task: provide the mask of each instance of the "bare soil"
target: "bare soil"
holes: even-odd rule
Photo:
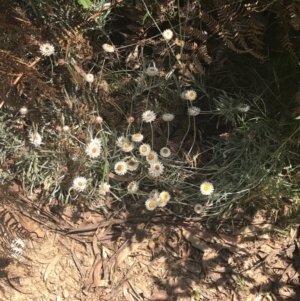
[[[0,300],[22,301],[29,300],[130,300],[172,300],[183,301],[210,300],[221,301],[299,300],[299,248],[298,229],[291,229],[289,233],[283,232],[267,220],[266,214],[262,209],[251,218],[239,209],[230,220],[217,221],[222,224],[217,232],[213,232],[206,221],[193,218],[185,219],[168,214],[162,210],[152,214],[142,211],[130,203],[126,209],[110,207],[105,214],[96,209],[79,206],[69,206],[62,208],[49,205],[41,206],[24,197],[15,189],[15,193],[3,197],[0,215],[2,228],[7,230],[11,237],[22,236],[26,246],[22,255],[14,259],[10,258],[9,247],[2,251],[6,254],[6,258],[2,257],[0,285]],[[5,245],[2,232],[2,247]]]

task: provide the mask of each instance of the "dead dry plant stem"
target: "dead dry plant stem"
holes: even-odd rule
[[[190,149],[188,153],[188,157],[189,156],[195,143],[196,137],[196,129],[195,118],[193,115],[193,119],[194,131],[194,137],[193,142]]]
[[[31,68],[35,66],[41,59],[41,57],[37,57],[34,61],[35,62],[32,62],[29,66],[28,64],[28,68]],[[15,80],[12,85],[13,86],[15,86],[17,84],[24,74],[25,73],[21,73]]]

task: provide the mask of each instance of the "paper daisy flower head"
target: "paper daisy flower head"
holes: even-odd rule
[[[94,75],[89,73],[90,74],[86,74],[85,78],[87,82],[91,83],[94,82]]]
[[[55,50],[53,45],[49,43],[45,43],[40,46],[40,51],[43,56],[49,56],[53,54]]]
[[[86,154],[91,158],[96,158],[100,156],[101,150],[101,144],[93,142],[90,142],[87,146],[85,150]]]
[[[211,195],[213,192],[214,191],[214,187],[212,183],[208,182],[203,182],[200,186],[200,190],[203,195]]]
[[[129,140],[125,137],[123,135],[119,137],[118,136],[116,143],[117,146],[121,148],[122,148],[125,143],[129,142]]]
[[[194,211],[198,214],[202,213],[203,211],[203,206],[200,204],[196,204],[194,207]]]
[[[150,151],[148,155],[146,157],[147,162],[150,163],[150,164],[158,161],[158,156],[156,152],[154,151]]]
[[[25,107],[21,107],[19,111],[20,114],[22,115],[26,115],[28,113],[28,109]]]
[[[150,153],[151,149],[150,145],[148,144],[142,144],[141,146],[140,144],[139,151],[142,156],[146,156]]]
[[[150,123],[148,122],[153,122],[156,118],[156,114],[152,111],[150,110],[145,111],[142,115],[142,120],[145,122]]]
[[[131,181],[127,187],[128,192],[131,193],[136,193],[138,191],[139,187],[139,183],[136,181],[132,181],[132,183]]]
[[[132,141],[137,142],[141,142],[143,140],[144,136],[140,133],[135,133],[137,134],[133,134],[131,137]]]
[[[159,194],[159,198],[166,202],[166,203],[170,200],[171,196],[170,196],[169,192],[165,191],[163,191]]]
[[[162,149],[161,147],[160,154],[161,156],[166,158],[170,156],[171,155],[171,151],[170,150],[168,147],[163,147]]]
[[[162,117],[163,121],[168,122],[172,121],[174,119],[174,115],[170,113],[166,113],[162,115]]]
[[[104,50],[104,51],[108,52],[113,53],[115,50],[114,46],[113,46],[109,44],[106,43],[102,45],[102,47]]]
[[[128,167],[127,168],[127,163],[123,161],[120,161],[116,163],[114,167],[115,173],[119,175],[123,175],[127,173]]]
[[[189,90],[185,92],[184,95],[184,99],[191,101],[194,101],[196,99],[197,95],[197,93],[193,90]]]
[[[129,171],[133,171],[137,170],[139,166],[139,162],[133,157],[131,157],[127,162],[127,167]]]
[[[149,175],[153,177],[159,177],[164,171],[164,167],[162,163],[158,161],[156,162],[151,164],[149,170],[148,168],[149,172]]]
[[[78,177],[73,180],[73,189],[77,190],[78,191],[84,191],[86,189],[87,185],[87,179],[84,177]]]
[[[147,209],[147,210],[152,211],[157,207],[157,203],[156,201],[152,199],[148,199],[147,201],[146,199],[145,205]]]
[[[106,182],[104,182],[100,184],[99,187],[99,193],[102,195],[106,195],[106,193],[110,192],[110,189],[111,185],[110,185]]]
[[[154,76],[160,75],[159,74],[159,70],[154,66],[149,66],[146,70],[146,74],[151,77]]]
[[[34,133],[35,132],[30,132],[29,135],[29,139],[32,144],[37,147],[41,145],[42,143],[42,138],[40,134],[36,132]]]
[[[159,194],[158,190],[154,189],[156,190],[152,190],[149,194],[149,198],[152,199],[157,200],[159,196]]]
[[[165,30],[162,32],[162,35],[165,40],[169,40],[172,39],[173,35],[173,31],[169,29]]]
[[[23,249],[24,249],[26,245],[25,244],[23,240],[19,238],[17,238],[13,240],[10,246],[11,246],[11,248],[17,247]]]
[[[127,142],[123,144],[122,149],[124,152],[129,152],[133,150],[134,148],[134,143],[132,142]]]
[[[195,116],[199,115],[201,110],[200,109],[199,107],[192,106],[188,108],[188,115],[191,116]]]
[[[162,199],[163,198],[158,197],[158,199],[156,201],[158,207],[165,207],[167,203],[167,202]]]
[[[239,112],[245,113],[249,111],[250,107],[250,106],[246,104],[242,104],[238,106],[237,109]]]

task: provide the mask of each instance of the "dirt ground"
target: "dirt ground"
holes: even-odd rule
[[[132,205],[131,209],[108,207],[106,214],[96,209],[77,206],[61,208],[49,205],[41,206],[15,192],[2,198],[0,216],[2,232],[2,248],[0,288],[0,300],[20,301],[31,300],[37,301],[48,300],[129,300],[167,300],[186,301],[207,300],[224,301],[299,300],[299,249],[298,229],[292,229],[286,233],[277,228],[267,220],[266,213],[262,210],[250,219],[242,210],[237,210],[230,220],[223,220],[218,232],[212,232],[204,220],[179,218],[162,210],[155,213],[144,212]],[[10,238],[21,236],[26,245],[22,254],[16,258],[10,258],[9,247],[5,247],[4,228]],[[124,212],[133,212],[130,216]]]

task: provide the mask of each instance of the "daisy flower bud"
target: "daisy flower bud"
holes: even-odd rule
[[[64,125],[62,129],[64,133],[69,133],[70,131],[70,127],[65,125],[65,127]]]
[[[203,182],[200,186],[200,190],[203,195],[211,195],[213,192],[214,191],[214,187],[212,183],[208,182]]]
[[[111,185],[110,185],[106,182],[104,182],[100,184],[99,187],[99,194],[103,195],[107,195],[105,194],[111,191],[110,190]]]
[[[165,113],[167,114],[163,114],[162,117],[163,121],[168,122],[172,121],[174,119],[174,115],[169,113]]]
[[[84,177],[78,177],[73,180],[73,189],[77,190],[78,191],[84,191],[86,189],[87,185],[87,179]]]
[[[52,45],[49,43],[45,43],[40,46],[40,51],[43,56],[49,56],[53,54],[55,50],[53,45]]]
[[[94,122],[100,124],[103,122],[103,118],[100,116],[95,116],[94,118]]]
[[[156,118],[156,114],[152,111],[150,110],[145,111],[142,115],[142,120],[145,122],[150,123],[148,122],[153,122]]]
[[[154,66],[149,66],[146,70],[146,74],[151,77],[154,76],[160,75],[159,74],[159,70]]]
[[[203,211],[203,206],[200,204],[196,204],[194,207],[194,211],[198,214],[202,213]]]
[[[162,34],[162,35],[165,40],[169,40],[172,39],[173,35],[173,31],[169,29],[165,30],[164,30]]]
[[[89,73],[90,74],[86,74],[85,78],[87,82],[91,83],[94,82],[94,75]]]
[[[106,43],[102,45],[102,47],[104,50],[104,51],[108,52],[113,53],[115,50],[114,46],[113,46],[109,44]]]
[[[22,115],[26,115],[28,113],[28,109],[25,107],[21,107],[19,111],[20,114]]]
[[[195,116],[199,115],[201,111],[199,107],[192,106],[188,108],[188,115],[191,116]]]
[[[237,109],[239,112],[245,113],[249,111],[250,107],[250,106],[246,104],[242,104],[238,106]]]
[[[141,142],[143,140],[144,136],[140,133],[135,133],[137,134],[133,134],[131,137],[132,141],[137,142]]]

